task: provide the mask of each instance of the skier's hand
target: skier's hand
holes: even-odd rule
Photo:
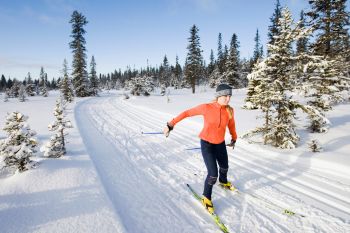
[[[232,139],[231,138],[231,142],[228,144],[227,145],[228,147],[232,147],[233,150],[235,147],[235,145],[236,141]]]
[[[173,130],[173,126],[168,123],[167,124],[163,131],[164,134],[167,138],[169,135],[171,130]]]

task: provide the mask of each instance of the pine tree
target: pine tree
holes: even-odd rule
[[[218,41],[217,58],[217,63],[218,69],[221,75],[222,73],[223,75],[225,65],[225,61],[223,60],[225,60],[224,53],[222,46],[222,35],[223,34],[219,33],[218,37]]]
[[[12,168],[21,172],[29,169],[32,164],[31,157],[35,155],[37,144],[35,137],[34,139],[35,132],[31,130],[27,122],[28,117],[18,112],[13,112],[7,116],[5,127],[2,129],[7,132],[8,136],[4,139],[0,141],[0,169],[6,167]]]
[[[66,59],[64,59],[63,65],[63,69],[62,71],[64,76],[60,83],[60,89],[61,95],[66,102],[72,102],[74,98],[74,95],[72,87],[71,81],[68,75],[68,65]]]
[[[58,158],[66,154],[66,141],[65,136],[68,134],[64,132],[68,128],[72,128],[72,125],[70,121],[66,119],[65,108],[66,103],[63,99],[59,98],[56,102],[56,105],[54,111],[54,115],[57,119],[51,124],[48,127],[50,131],[54,131],[57,133],[51,137],[49,142],[44,146],[40,149],[44,154],[44,156],[52,158]]]
[[[177,89],[181,88],[182,74],[182,70],[181,66],[178,61],[178,56],[176,56],[176,62],[174,72],[175,77],[174,84],[175,89]]]
[[[296,54],[299,55],[303,54],[308,52],[308,37],[303,37],[298,40],[297,39],[296,48]],[[301,11],[300,16],[300,27],[305,27],[306,25],[306,21],[304,17],[304,11]]]
[[[0,84],[0,92],[7,90],[6,89],[7,84],[6,79],[4,75],[1,75]]]
[[[149,96],[150,94],[154,89],[154,84],[151,76],[142,76],[139,74],[137,74],[136,77],[132,78],[128,81],[127,88],[131,90],[130,93],[133,95],[138,96],[140,95]]]
[[[73,83],[76,96],[80,97],[84,97],[89,96],[88,84],[86,66],[86,50],[85,46],[86,42],[84,37],[85,31],[84,27],[88,22],[85,16],[78,12],[74,11],[71,17],[70,23],[72,24],[72,32],[71,37],[74,39],[69,43],[71,50],[72,48],[73,56],[72,69]]]
[[[239,43],[236,34],[233,34],[232,37],[230,45],[230,51],[228,57],[226,61],[225,69],[226,69],[223,75],[226,82],[227,83],[231,86],[235,88],[243,87],[242,86],[240,78],[240,63],[239,52],[238,47],[239,49]]]
[[[34,96],[35,94],[35,86],[31,77],[31,75],[29,71],[26,78],[26,83],[25,90],[28,96]]]
[[[255,45],[253,55],[251,67],[255,64],[261,59],[263,58],[263,45],[261,43],[260,34],[259,36],[259,31],[257,28],[256,34],[254,39],[255,43]]]
[[[45,72],[43,67],[41,67],[40,74],[40,83],[39,81],[40,92],[42,96],[46,97],[48,96],[47,83],[47,74]]]
[[[21,84],[21,82],[20,82],[15,78],[16,79],[12,79],[14,80],[10,82],[12,82],[11,85],[13,86],[11,86],[9,94],[10,94],[10,97],[15,97],[16,99],[19,95],[19,92]]]
[[[250,75],[250,81],[254,80],[258,84],[254,87],[255,93],[250,99],[254,105],[260,108],[263,112],[265,121],[263,126],[256,129],[253,133],[262,133],[264,138],[264,143],[269,143],[277,147],[284,148],[294,148],[299,140],[299,137],[294,130],[295,126],[293,122],[295,118],[295,109],[304,107],[301,104],[292,99],[289,93],[293,88],[294,84],[293,78],[294,74],[294,69],[293,65],[295,59],[292,50],[292,43],[296,40],[307,35],[308,31],[300,27],[300,24],[295,25],[288,9],[284,9],[281,13],[281,17],[278,21],[276,30],[280,33],[274,37],[273,44],[268,44],[269,53],[267,58],[258,64]]]
[[[208,66],[208,75],[210,76],[213,71],[214,71],[215,67],[215,62],[214,53],[212,49],[211,48],[210,58],[210,62]]]
[[[93,96],[94,94],[94,96],[98,95],[99,87],[97,75],[96,70],[96,63],[93,55],[91,60],[90,67],[90,88]]]
[[[350,24],[349,19],[350,15],[346,10],[346,0],[310,0],[309,2],[311,9],[307,14],[311,20],[311,24],[315,31],[316,35],[315,41],[311,46],[315,55],[327,56],[333,58],[343,51],[346,47],[346,42],[349,37],[348,28]]]
[[[188,38],[189,44],[187,47],[188,51],[186,59],[185,76],[188,81],[189,82],[192,89],[192,93],[195,93],[195,86],[201,75],[203,59],[201,53],[200,38],[198,35],[198,31],[199,31],[195,24],[191,28],[190,32],[191,36]]]
[[[271,18],[270,17],[271,25],[269,26],[268,35],[268,44],[273,44],[276,36],[280,34],[278,24],[279,18],[281,17],[281,13],[282,7],[281,9],[280,1],[278,0],[276,0],[275,9],[273,14]],[[269,54],[269,49],[268,52]]]
[[[166,89],[170,84],[169,80],[170,78],[170,69],[168,61],[166,54],[163,59],[163,62],[161,66],[160,67],[159,73],[160,79],[160,85],[165,87]]]

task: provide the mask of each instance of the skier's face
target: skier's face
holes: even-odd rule
[[[229,101],[230,101],[231,95],[224,95],[226,96],[222,96],[218,97],[218,98],[217,102],[221,105],[228,105]]]

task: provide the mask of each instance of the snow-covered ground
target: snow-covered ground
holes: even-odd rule
[[[220,232],[209,216],[189,193],[186,182],[201,194],[206,171],[199,149],[187,150],[199,147],[198,135],[202,125],[201,116],[187,119],[178,124],[169,137],[141,133],[160,132],[167,121],[186,109],[213,99],[213,90],[199,87],[196,94],[191,94],[189,90],[172,90],[168,98],[155,93],[149,97],[132,97],[125,101],[121,92],[104,93],[101,97],[79,99],[67,107],[68,117],[75,127],[68,130],[67,156],[57,159],[44,159],[39,152],[36,160],[41,162],[38,168],[8,177],[0,177],[0,232],[124,232],[139,233]],[[231,232],[350,232],[350,104],[340,104],[326,115],[333,124],[327,134],[309,134],[305,128],[306,123],[302,115],[297,123],[301,142],[296,150],[282,150],[238,139],[235,150],[229,149],[229,178],[241,190],[248,194],[232,194],[215,186],[213,193],[213,201],[218,214]],[[28,116],[31,128],[36,131],[40,146],[50,139],[51,134],[46,126],[54,120],[53,111],[58,93],[50,93],[49,97],[30,97],[28,102],[20,103],[16,98],[4,103],[0,95],[0,128],[4,126],[6,113],[17,110]],[[230,104],[234,107],[238,135],[242,135],[260,123],[261,119],[255,119],[259,112],[241,109],[246,90],[235,90]],[[323,146],[324,151],[319,153],[309,152],[307,142],[317,138]],[[284,215],[275,205],[288,209],[307,217]],[[0,138],[5,137],[4,131],[0,131]]]

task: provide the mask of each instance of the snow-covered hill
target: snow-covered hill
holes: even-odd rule
[[[177,125],[169,138],[156,134],[141,134],[161,131],[167,121],[185,109],[212,100],[213,90],[200,87],[197,94],[191,94],[189,90],[172,90],[168,98],[154,94],[149,97],[132,97],[126,101],[119,92],[106,93],[100,97],[80,99],[68,107],[68,116],[75,127],[68,130],[67,156],[59,159],[36,158],[40,163],[38,168],[13,176],[0,178],[0,222],[1,232],[144,232],[220,232],[212,220],[191,195],[186,186],[187,182],[201,193],[206,171],[200,152],[198,135],[201,129],[202,117],[189,118]],[[310,134],[305,130],[306,120],[297,121],[301,142],[296,150],[281,150],[239,139],[234,150],[229,150],[229,177],[239,189],[249,194],[232,194],[215,186],[213,194],[213,201],[218,214],[231,232],[350,232],[350,144],[350,104],[341,104],[326,115],[333,122],[330,131],[325,134]],[[33,97],[27,102],[19,103],[17,99],[12,99],[8,102],[0,102],[0,127],[4,127],[5,113],[17,110],[29,116],[29,125],[38,133],[37,137],[42,145],[51,135],[46,126],[54,120],[52,112],[58,93],[50,93],[49,98]],[[255,119],[260,112],[241,109],[245,95],[245,90],[235,90],[230,104],[234,107],[238,134],[241,135],[259,124],[260,119]],[[319,139],[325,151],[318,153],[310,153],[306,143],[312,139]],[[290,216],[280,213],[285,208],[307,217]],[[1,130],[0,137],[6,136]]]

